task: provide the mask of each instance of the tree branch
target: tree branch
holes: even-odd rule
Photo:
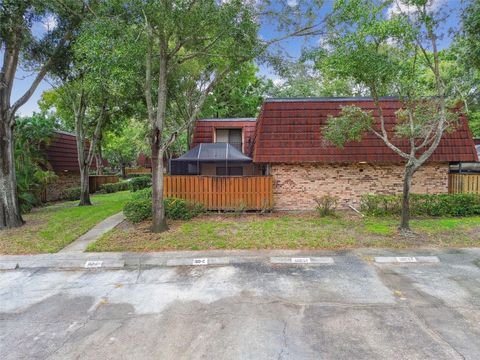
[[[49,67],[52,63],[55,56],[65,44],[71,33],[67,31],[57,45],[53,53],[40,69],[36,77],[31,85],[27,90],[13,105],[11,109],[11,113],[16,113],[17,110],[28,101],[33,94],[36,89],[45,76],[47,72]]]

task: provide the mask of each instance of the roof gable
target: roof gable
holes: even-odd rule
[[[403,159],[386,146],[382,140],[370,133],[366,133],[360,142],[348,142],[343,148],[339,148],[327,142],[322,135],[322,128],[326,125],[328,116],[339,116],[342,106],[354,105],[368,111],[372,110],[374,115],[378,116],[373,100],[369,98],[314,98],[312,99],[268,99],[263,105],[257,124],[254,147],[253,158],[254,162],[285,163],[313,162],[334,163],[349,163],[358,162],[381,163],[401,163]],[[477,156],[471,134],[465,116],[461,114],[459,127],[453,133],[445,133],[438,147],[428,161],[434,162],[467,161],[477,161]],[[395,112],[401,108],[401,102],[396,98],[383,98],[380,102],[383,112],[387,131],[392,134],[396,121]],[[394,144],[404,149],[408,148],[408,141],[400,139],[393,140]]]

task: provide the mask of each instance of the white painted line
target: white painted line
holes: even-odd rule
[[[103,263],[103,261],[102,261],[88,260],[90,261],[86,261],[84,267],[87,268],[101,268]]]
[[[192,265],[196,266],[201,265],[208,265],[208,258],[196,258],[198,259],[193,259]]]
[[[426,256],[408,257],[404,256],[406,257],[375,257],[375,262],[378,263],[439,263],[440,261],[438,257],[434,256]]]
[[[333,257],[294,257],[295,258],[289,257],[271,257],[270,262],[274,264],[280,264],[313,265],[330,265],[335,263]]]

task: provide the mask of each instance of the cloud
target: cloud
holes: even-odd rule
[[[387,14],[388,18],[392,17],[399,14],[405,14],[409,16],[413,15],[416,11],[416,7],[407,4],[400,0],[395,0],[389,8],[388,7]],[[427,12],[435,12],[441,9],[449,0],[429,0],[427,3]]]
[[[296,7],[298,4],[298,0],[287,0],[287,5],[291,7]]]
[[[42,22],[42,24],[45,29],[45,30],[50,31],[56,28],[58,24],[57,19],[52,15],[48,15]]]

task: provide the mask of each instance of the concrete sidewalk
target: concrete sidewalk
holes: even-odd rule
[[[122,211],[121,212],[109,217],[98,224],[91,229],[86,233],[61,250],[60,249],[60,253],[80,253],[84,252],[89,244],[94,242],[98,239],[105,233],[111,230],[126,219]]]

